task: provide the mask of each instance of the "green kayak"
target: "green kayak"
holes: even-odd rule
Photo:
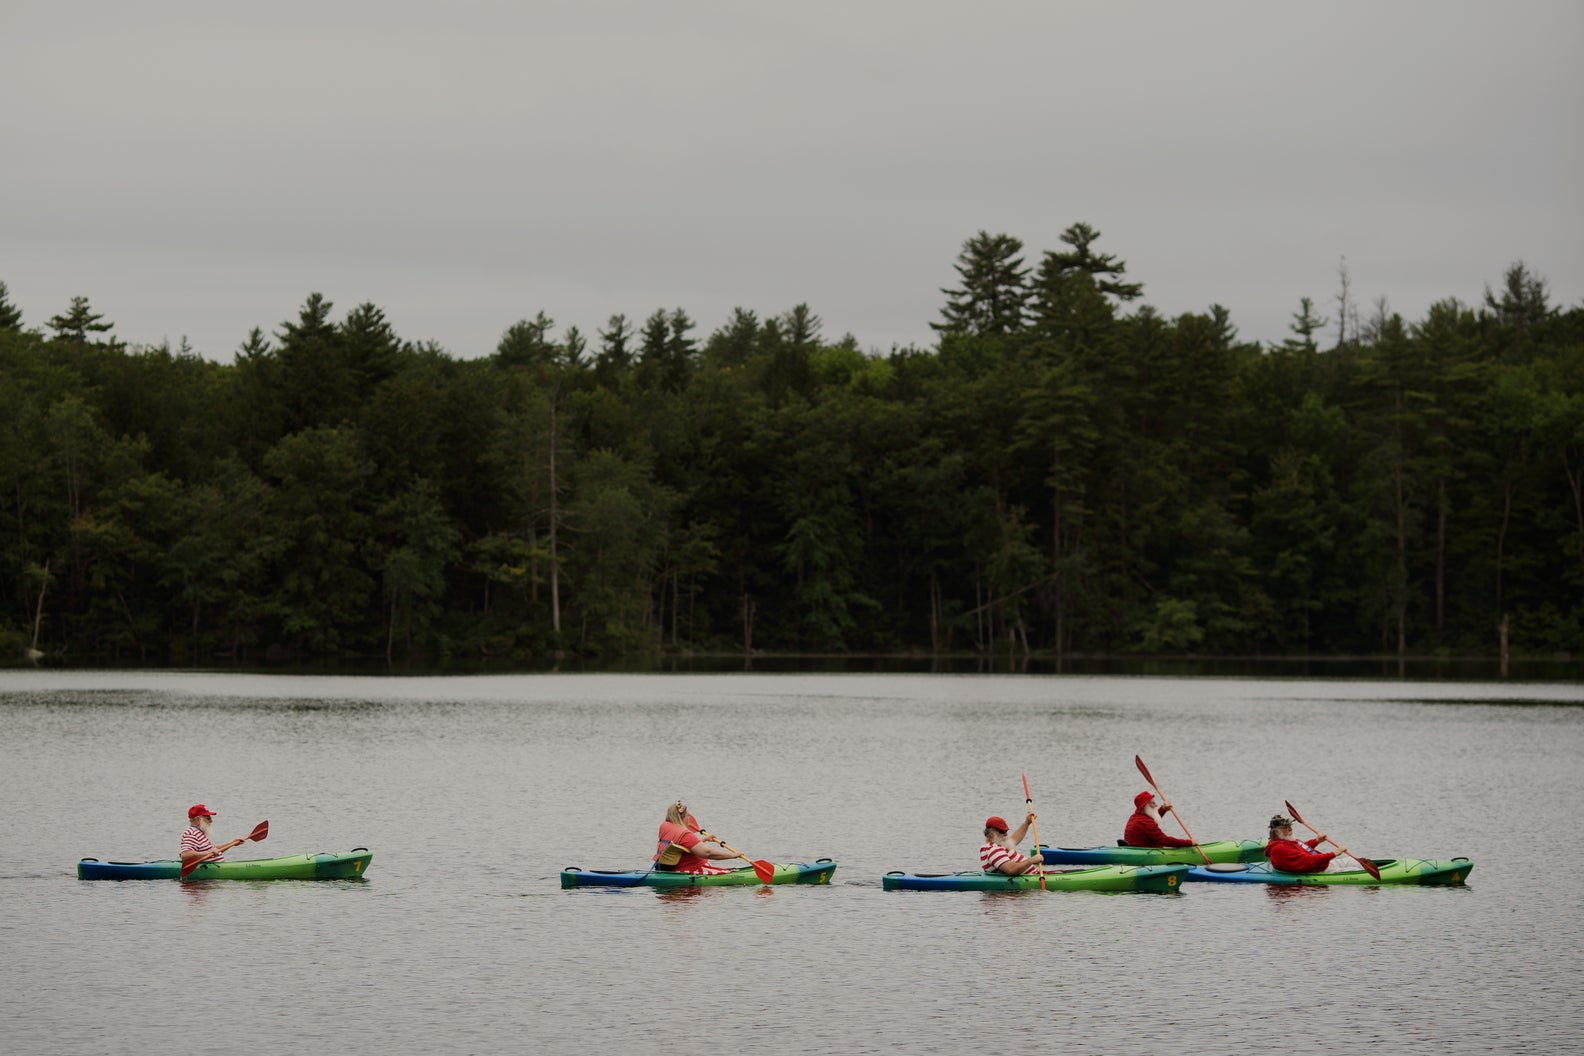
[[[1104,865],[1086,869],[1045,872],[1044,891],[1146,891],[1177,892],[1189,869],[1184,863],[1148,866]],[[970,871],[947,874],[925,874],[894,871],[882,876],[883,890],[1022,891],[1041,891],[1041,877],[1037,874],[1011,875]]]
[[[1287,885],[1415,885],[1461,886],[1472,869],[1472,861],[1466,857],[1447,860],[1389,859],[1371,859],[1381,874],[1379,881],[1361,868],[1305,874],[1285,872],[1274,868],[1269,862],[1240,865],[1222,864],[1189,869],[1187,880],[1201,882],[1282,884]]]
[[[568,867],[560,872],[561,888],[594,887],[640,887],[667,888],[763,885],[762,881],[750,866],[721,873],[703,874],[655,870],[607,871]],[[828,884],[837,864],[830,859],[824,858],[809,863],[775,864],[770,883],[775,885],[790,884]]]
[[[202,863],[185,879],[189,881],[223,879],[236,880],[290,880],[356,879],[364,874],[373,855],[364,847],[344,853],[299,854],[266,859],[232,860]],[[142,862],[106,862],[93,858],[85,858],[78,862],[77,875],[79,880],[143,880],[180,878],[180,863],[177,859]]]
[[[1206,863],[1264,861],[1265,840],[1225,840],[1209,842],[1195,846],[1175,848],[1151,848],[1122,845],[1074,848],[1039,846],[1045,864],[1084,865],[1111,864],[1139,865],[1182,864],[1198,865]]]

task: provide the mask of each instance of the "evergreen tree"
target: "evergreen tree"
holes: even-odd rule
[[[1100,238],[1100,231],[1083,222],[1072,224],[1059,238],[1073,248],[1065,251],[1047,251],[1042,261],[1042,269],[1059,274],[1079,272],[1092,276],[1097,291],[1119,301],[1131,301],[1142,295],[1143,284],[1124,282],[1121,277],[1126,272],[1126,265],[1114,255],[1094,253],[1090,247]]]
[[[633,365],[633,353],[630,346],[635,332],[623,313],[610,316],[605,329],[598,331],[601,346],[595,362],[595,375],[599,384],[613,391],[619,384],[621,379],[627,376]]]
[[[670,329],[666,312],[662,309],[656,309],[645,321],[639,335],[639,346],[637,366],[637,381],[643,389],[661,389],[667,376],[668,343],[670,338]]]
[[[102,315],[91,310],[87,296],[73,296],[67,312],[51,317],[46,324],[54,333],[56,339],[84,344],[90,341],[89,335],[106,333],[113,328],[113,324],[104,321]]]
[[[498,344],[495,356],[496,362],[503,366],[516,366],[537,367],[554,365],[559,358],[557,346],[549,337],[555,323],[541,310],[533,320],[519,320],[504,332]]]
[[[1328,324],[1328,319],[1315,316],[1312,299],[1306,296],[1300,298],[1300,310],[1293,315],[1293,321],[1289,328],[1297,339],[1287,339],[1282,346],[1285,350],[1313,354],[1319,350],[1314,336]]]
[[[279,344],[275,354],[277,369],[270,372],[269,381],[278,386],[279,404],[283,411],[285,431],[291,432],[350,421],[356,417],[358,383],[341,353],[339,331],[329,319],[333,304],[316,291],[308,296],[296,321],[283,323],[277,335]]]
[[[382,310],[371,303],[364,302],[351,311],[339,328],[339,352],[351,379],[358,403],[366,401],[376,387],[394,375],[400,366],[403,346]]]
[[[954,267],[961,279],[961,287],[941,289],[947,296],[941,322],[929,324],[935,331],[979,337],[1005,337],[1019,332],[1024,324],[1024,313],[1029,294],[1026,284],[1028,271],[1022,258],[1023,242],[1009,235],[989,233],[982,230],[964,243]]]
[[[21,330],[22,318],[21,311],[10,301],[8,289],[4,281],[0,281],[0,331],[7,330]]]
[[[737,306],[732,311],[726,325],[715,331],[706,342],[702,354],[703,362],[712,369],[731,369],[744,367],[756,350],[760,333],[760,324],[755,312]]]

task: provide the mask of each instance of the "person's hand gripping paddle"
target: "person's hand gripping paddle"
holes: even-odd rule
[[[1034,838],[1035,859],[1038,864],[1038,871],[1041,890],[1046,890],[1045,872],[1043,866],[1043,853],[1040,848],[1040,844],[1037,831],[1037,821],[1034,817],[1031,795],[1025,772],[1021,775],[1025,794],[1026,804]]]
[[[183,862],[180,872],[180,879],[187,879],[196,868],[216,855],[250,840],[256,842],[264,840],[268,836],[269,824],[267,820],[261,822],[246,836],[235,839],[214,849],[210,857],[198,858]]]
[[[685,819],[690,830],[705,836],[726,850],[749,863],[758,879],[765,884],[771,884],[775,873],[775,866],[767,861],[749,859],[746,855],[732,847],[719,837],[713,834],[704,833],[699,826],[695,817],[690,814]]]
[[[1307,823],[1289,801],[1283,801],[1289,813],[1298,822],[1323,839],[1333,843],[1337,848],[1339,853],[1346,854],[1356,862],[1370,875],[1377,880],[1381,879],[1380,869],[1372,862],[1354,855],[1346,847],[1336,843]]]
[[[1168,809],[1172,812],[1178,823],[1182,827],[1186,837],[1194,842],[1195,849],[1201,856],[1207,866],[1211,864],[1208,856],[1191,833],[1175,808],[1156,783],[1139,755],[1135,755],[1135,761],[1137,768],[1160,797],[1163,804],[1163,810]]]

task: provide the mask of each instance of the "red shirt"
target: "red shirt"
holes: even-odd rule
[[[1163,831],[1154,817],[1139,808],[1128,819],[1124,834],[1124,841],[1127,845],[1137,847],[1154,847],[1169,848],[1194,846],[1193,840],[1172,837]]]
[[[690,873],[719,873],[729,871],[714,865],[707,859],[686,852],[701,842],[698,834],[677,823],[665,821],[660,824],[656,851],[653,859],[657,867],[663,870]],[[672,845],[683,852],[679,861],[673,866],[659,865],[659,857]]]
[[[1323,871],[1336,856],[1336,852],[1317,852],[1313,849],[1319,841],[1317,837],[1302,843],[1294,839],[1270,840],[1265,849],[1266,855],[1276,869],[1286,872],[1299,873],[1314,873]]]

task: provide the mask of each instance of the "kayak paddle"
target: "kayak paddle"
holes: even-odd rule
[[[270,823],[266,820],[261,822],[246,836],[235,839],[213,850],[213,854],[218,854],[250,840],[257,842],[263,840],[267,837]],[[207,857],[183,862],[180,872],[180,879],[186,879],[197,867],[211,858]]]
[[[714,836],[714,842],[743,860],[748,861],[756,875],[763,883],[768,884],[772,883],[775,870],[774,865],[765,860],[753,860],[741,852],[737,851],[718,836]]]
[[[692,831],[708,836],[710,840],[740,858],[749,862],[758,878],[765,884],[771,884],[775,869],[773,864],[765,860],[754,860],[749,858],[729,845],[725,841],[713,834],[704,833],[694,817],[690,813],[687,817],[688,826]]]
[[[1356,862],[1376,880],[1381,880],[1381,874],[1379,868],[1372,862],[1354,855],[1344,846],[1335,843],[1304,820],[1289,801],[1283,801],[1289,813],[1298,823],[1303,825],[1318,836],[1333,843],[1338,849],[1338,853],[1346,854]]]
[[[1026,803],[1034,838],[1035,857],[1038,864],[1038,869],[1041,891],[1046,890],[1046,881],[1043,866],[1043,853],[1040,848],[1037,830],[1037,820],[1034,820],[1034,815],[1031,796],[1025,772],[1021,774],[1026,799]]]
[[[1136,755],[1135,762],[1137,767],[1146,780],[1155,790],[1162,800],[1164,808],[1169,808],[1183,830],[1188,839],[1193,841],[1195,849],[1204,860],[1206,865],[1211,864],[1208,856],[1189,831],[1183,820],[1154,780],[1140,756]]]

